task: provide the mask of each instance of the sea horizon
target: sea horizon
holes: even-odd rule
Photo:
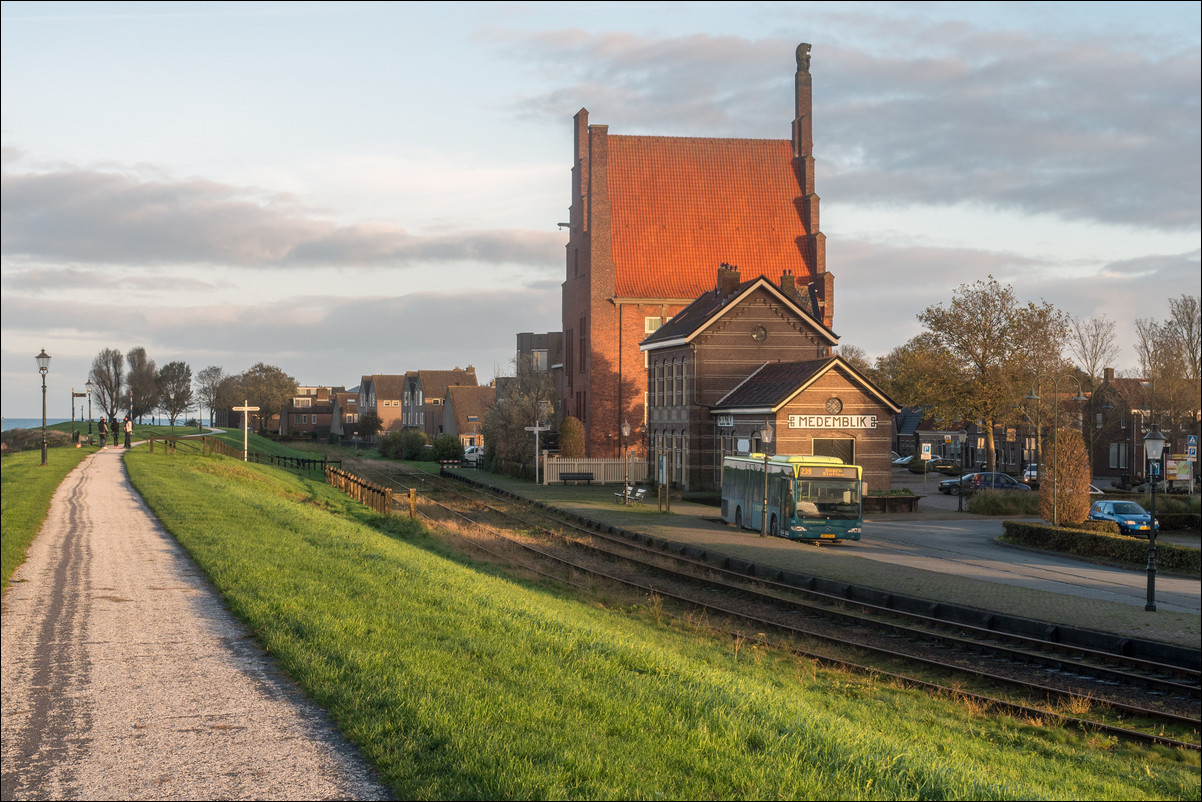
[[[42,417],[9,417],[5,416],[0,419],[0,431],[7,431],[15,429],[40,429],[42,422]],[[46,426],[71,422],[72,418],[53,418],[47,417]],[[88,420],[76,417],[75,421],[86,431]],[[178,429],[187,418],[177,419],[176,425]],[[161,425],[168,425],[166,418],[160,418]],[[208,425],[208,420],[202,420],[202,425]],[[99,420],[99,416],[93,419],[94,423]]]

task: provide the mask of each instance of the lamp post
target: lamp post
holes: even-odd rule
[[[46,375],[48,371],[48,366],[51,358],[42,348],[40,354],[35,357],[42,379],[42,389],[43,403],[41,450],[41,466],[47,465],[46,415]]]
[[[957,436],[960,446],[960,452],[961,472],[959,480],[958,507],[958,511],[963,512],[964,483],[963,485],[965,467],[965,445],[967,440],[968,434],[967,430],[962,428],[959,432]]]
[[[1147,573],[1147,595],[1145,611],[1156,611],[1155,597],[1156,551],[1157,524],[1156,517],[1156,481],[1160,473],[1160,462],[1165,442],[1164,436],[1159,432],[1157,424],[1152,424],[1151,429],[1144,438],[1145,453],[1149,462],[1148,475],[1151,482],[1151,500],[1148,560],[1146,569]]]
[[[86,383],[86,388],[88,399],[88,413],[89,417],[88,424],[88,444],[91,445],[92,441],[92,419],[91,396],[94,386],[93,382],[89,379]]]
[[[623,501],[624,505],[628,505],[630,496],[629,475],[628,444],[628,440],[631,430],[629,423],[624,421],[621,428],[622,440],[622,447],[624,463],[624,484]]]
[[[766,537],[768,524],[768,460],[767,445],[771,443],[773,435],[773,429],[770,421],[766,421],[764,427],[760,430],[760,434],[764,451],[763,457],[764,463],[764,474],[763,497],[762,518],[761,537]]]
[[[1058,440],[1059,384],[1064,379],[1069,379],[1077,383],[1078,393],[1072,400],[1078,403],[1082,403],[1088,400],[1083,394],[1082,387],[1080,380],[1073,376],[1067,374],[1059,376],[1049,377],[1038,374],[1035,379],[1036,386],[1041,378],[1051,378],[1053,382],[1054,401],[1053,414],[1053,463],[1049,478],[1052,484],[1053,526],[1058,526],[1058,477],[1060,473],[1058,459]],[[1024,400],[1031,401],[1039,401],[1039,396],[1035,393],[1034,385],[1029,394]],[[1037,445],[1039,432],[1036,431]]]

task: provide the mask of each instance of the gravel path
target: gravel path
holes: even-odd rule
[[[385,799],[391,796],[318,708],[306,700],[232,616],[191,559],[156,521],[129,484],[119,450],[107,449],[88,458],[68,476],[53,498],[49,517],[8,591],[0,618],[2,745],[2,799]]]

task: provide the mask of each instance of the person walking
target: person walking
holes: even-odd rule
[[[101,417],[98,424],[98,429],[100,440],[100,447],[103,448],[107,445],[107,435],[109,430],[107,422],[105,418]]]
[[[133,426],[131,418],[127,415],[124,420],[123,425],[125,435],[124,446],[127,449],[131,448],[131,437]]]

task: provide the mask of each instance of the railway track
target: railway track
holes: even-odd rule
[[[711,622],[720,617],[731,637],[781,648],[812,660],[879,675],[936,692],[972,698],[978,706],[1007,711],[1030,720],[1056,721],[1130,740],[1198,750],[1202,679],[1195,667],[1172,665],[1030,637],[1016,636],[859,602],[744,574],[736,570],[636,542],[626,535],[602,532],[531,503],[402,466],[392,472],[367,465],[353,470],[371,481],[400,489],[419,488],[419,512],[443,532],[472,528],[473,535],[454,534],[497,559],[554,580],[588,589],[600,580],[687,610],[703,610]],[[967,680],[983,691],[968,695],[960,685]],[[942,682],[916,678],[916,671],[944,678]],[[998,687],[1008,689],[1005,699],[992,695]],[[1090,711],[1096,719],[1082,718],[1076,711]]]

